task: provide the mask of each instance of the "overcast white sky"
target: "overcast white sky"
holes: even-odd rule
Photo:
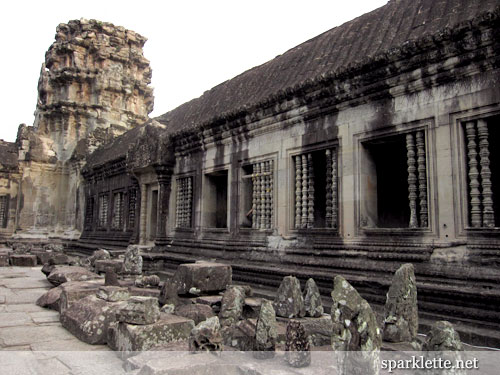
[[[150,0],[68,0],[24,1],[3,1],[0,19],[1,56],[0,60],[1,74],[0,102],[1,110],[0,139],[14,142],[19,124],[24,123],[32,126],[36,104],[38,78],[45,52],[53,42],[57,25],[73,19],[85,18],[105,21],[131,29],[148,38],[144,51],[145,57],[150,60],[153,71],[152,82],[155,98],[155,106],[151,116],[158,116],[195,97],[214,86],[272,58],[301,43],[323,32],[386,4],[388,0],[245,0],[194,0],[190,1]]]

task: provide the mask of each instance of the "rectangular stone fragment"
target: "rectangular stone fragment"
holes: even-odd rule
[[[37,259],[36,255],[26,254],[11,254],[10,257],[10,262],[12,266],[27,267],[35,267],[37,264]]]
[[[153,347],[167,343],[187,339],[194,326],[193,320],[170,314],[161,313],[160,318],[157,322],[147,325],[135,325],[122,322],[112,325],[108,332],[108,344],[113,350],[124,352],[123,354],[126,358],[131,352],[148,350]]]
[[[311,339],[314,346],[322,346],[331,344],[331,336],[333,325],[330,315],[324,315],[318,318],[308,318],[293,319],[300,321],[306,333]]]
[[[232,285],[232,269],[230,265],[203,261],[198,261],[200,262],[183,264],[179,265],[173,277],[173,281],[177,284],[179,294],[188,294],[191,288],[197,288],[201,293],[214,292],[225,290],[227,285]]]
[[[97,293],[97,297],[109,302],[114,302],[123,301],[127,300],[130,296],[128,289],[124,287],[112,286],[103,286],[99,288]]]
[[[94,262],[95,272],[99,274],[103,274],[106,272],[106,268],[111,267],[116,273],[120,273],[122,269],[123,265],[123,260],[117,259],[104,259],[106,260],[100,259],[102,260],[97,260]]]
[[[74,282],[70,282],[62,284],[61,285],[62,292],[61,293],[59,303],[59,310],[61,314],[73,303],[87,296],[96,294],[100,287],[104,284],[104,280],[93,280],[95,281]]]
[[[42,264],[48,263],[48,261],[51,255],[52,254],[48,252],[43,250],[33,250],[32,249],[31,254],[36,256],[38,264]]]
[[[158,298],[150,297],[133,296],[126,301],[124,306],[117,312],[117,321],[122,322],[140,325],[145,325],[155,323],[160,317]]]

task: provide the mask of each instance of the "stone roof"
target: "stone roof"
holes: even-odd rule
[[[166,125],[172,133],[210,123],[227,114],[238,112],[262,103],[281,92],[292,89],[296,89],[319,77],[340,72],[369,61],[380,55],[402,46],[406,41],[416,41],[468,21],[485,12],[498,11],[499,0],[391,0],[386,5],[323,33],[297,46],[269,61],[216,86],[202,95],[155,119]]]
[[[6,169],[9,170],[14,170],[18,168],[18,151],[16,143],[6,142],[0,139],[0,170]]]

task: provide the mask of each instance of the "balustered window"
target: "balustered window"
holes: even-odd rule
[[[112,225],[112,229],[117,230],[123,230],[124,224],[123,216],[124,200],[124,193],[122,192],[118,192],[113,194],[113,202]]]
[[[500,130],[499,126],[494,126],[500,122],[500,116],[496,116],[489,118],[464,122],[463,127],[465,142],[466,158],[468,209],[468,221],[469,227],[476,228],[493,228],[499,226],[500,222],[500,150],[494,146],[500,138]]]
[[[176,228],[192,228],[192,218],[193,184],[193,177],[183,177],[177,179],[176,209]]]
[[[295,216],[294,225],[295,229],[326,228],[330,228],[336,230],[338,227],[338,157],[336,148],[330,148],[301,154],[293,157],[295,173]]]
[[[394,228],[428,228],[428,205],[427,166],[425,132],[420,130],[377,139],[363,143],[365,153],[364,158],[361,162],[364,169],[361,175],[365,193],[364,198],[365,210],[361,213],[360,223],[362,227]]]
[[[85,218],[85,230],[92,230],[93,226],[94,214],[94,207],[95,201],[93,197],[89,197],[86,201]]]
[[[106,228],[107,226],[108,218],[108,214],[109,198],[108,194],[103,194],[99,196],[98,219],[98,224],[99,228]]]
[[[271,229],[273,225],[274,205],[273,201],[274,181],[273,177],[274,167],[274,160],[268,160],[243,166],[242,184],[242,188],[241,192],[242,196],[241,207],[241,227],[245,227],[255,229]]]
[[[7,195],[4,195],[0,196],[0,224],[2,228],[6,228],[8,223],[9,196]]]

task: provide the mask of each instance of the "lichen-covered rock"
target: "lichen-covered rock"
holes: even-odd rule
[[[262,300],[260,311],[256,326],[255,345],[254,357],[258,359],[264,359],[273,357],[274,355],[278,334],[277,331],[276,315],[271,301],[266,300]]]
[[[388,292],[385,307],[385,313],[383,337],[385,341],[394,342],[410,342],[414,341],[417,335],[418,327],[417,291],[413,265],[411,264],[403,264],[396,272]]]
[[[122,269],[122,273],[130,275],[141,275],[142,273],[143,261],[142,256],[139,255],[139,247],[135,245],[130,245],[127,249],[123,263]]]
[[[19,255],[28,254],[29,254],[32,248],[32,246],[31,244],[23,243],[14,243],[12,246],[13,254]]]
[[[82,267],[74,266],[55,266],[55,267],[46,279],[54,285],[57,286],[69,281],[85,281],[98,279],[102,278],[100,276]]]
[[[220,322],[222,326],[230,326],[236,324],[241,318],[245,301],[245,293],[244,289],[237,286],[230,286],[224,293],[222,299],[221,306],[221,310],[219,314]]]
[[[378,326],[375,315],[367,301],[363,299],[355,289],[341,276],[336,276],[334,280],[334,287],[331,294],[333,302],[331,310],[331,317],[333,325],[332,338],[332,347],[334,351],[343,351],[356,352],[355,354],[347,353],[345,357],[341,355],[337,356],[338,361],[337,365],[339,374],[378,374],[379,368],[379,353],[382,341],[381,332]]]
[[[297,320],[292,320],[288,322],[286,332],[285,357],[285,361],[292,367],[300,368],[309,366],[311,362],[310,344],[310,340],[301,322]]]
[[[305,330],[306,333],[310,339],[311,344],[314,346],[318,346],[331,345],[331,339],[333,326],[332,322],[331,317],[327,315],[324,315],[318,318],[312,318],[308,317],[299,319],[295,319],[300,321]]]
[[[463,360],[462,356],[463,346],[458,333],[450,322],[446,321],[436,321],[428,333],[422,349],[425,353],[426,360],[430,360],[439,359],[441,362],[447,360],[454,364],[459,360]],[[431,370],[430,374],[435,375],[464,375],[468,373],[465,369],[440,369],[436,368]]]
[[[178,288],[174,281],[170,280],[167,280],[163,285],[160,292],[159,302],[163,305],[170,304],[177,306],[179,303]]]
[[[127,288],[123,287],[113,286],[103,286],[99,288],[99,289],[96,295],[99,298],[109,302],[115,302],[124,301],[130,298],[130,294]]]
[[[304,317],[305,313],[304,301],[299,281],[295,276],[286,276],[281,283],[274,301],[274,307],[277,316],[288,318]]]
[[[61,291],[59,302],[59,311],[61,314],[67,309],[75,302],[90,295],[94,295],[95,296],[98,290],[103,284],[103,279],[99,280],[67,282],[60,285]]]
[[[142,276],[138,278],[135,279],[134,284],[136,287],[140,287],[141,288],[159,286],[160,282],[160,278],[156,275],[149,275],[145,276]]]
[[[311,278],[307,280],[305,287],[304,305],[305,307],[305,315],[311,317],[320,317],[324,311],[319,290],[314,280]]]
[[[99,259],[94,261],[94,272],[101,274],[101,273],[105,273],[107,268],[113,268],[116,273],[120,273],[122,271],[123,265],[123,259]]]
[[[428,351],[463,351],[463,346],[458,333],[450,322],[446,321],[437,321],[431,328],[427,335],[425,342],[423,346],[423,350]]]
[[[44,250],[54,252],[61,253],[64,251],[64,247],[62,244],[58,244],[52,243],[51,244],[47,244],[43,246]]]
[[[186,304],[184,305],[180,305],[175,308],[175,314],[181,316],[188,318],[193,320],[196,325],[205,320],[209,318],[215,316],[210,306],[202,304]]]
[[[171,281],[176,284],[178,288],[177,292],[182,295],[188,293],[191,288],[195,288],[201,293],[211,293],[225,290],[227,286],[232,283],[232,270],[230,265],[203,261],[198,261],[200,262],[183,264],[179,265]]]
[[[222,337],[220,332],[221,326],[218,317],[212,317],[200,323],[194,327],[190,333],[189,340],[189,347],[192,352],[201,351],[218,351],[222,350]]]
[[[117,313],[117,320],[120,322],[139,325],[143,325],[152,324],[159,320],[160,316],[159,306],[157,298],[151,297],[134,296],[129,298],[119,311]]]
[[[71,306],[62,313],[60,319],[63,326],[79,339],[89,344],[105,344],[107,340],[107,332],[110,324],[116,321],[116,313],[125,302],[109,302],[94,295],[90,295],[73,303]]]
[[[108,333],[108,344],[111,349],[120,352],[121,357],[127,357],[134,353],[131,352],[145,351],[158,346],[165,344],[188,339],[194,326],[194,322],[186,318],[174,315],[161,313],[159,320],[152,324],[144,325],[138,325],[118,322],[110,326]]]

